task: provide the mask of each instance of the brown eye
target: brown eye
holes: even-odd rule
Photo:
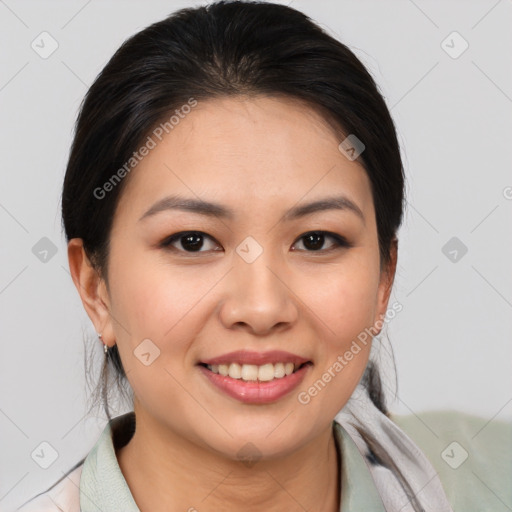
[[[303,235],[298,239],[304,241],[302,242],[307,252],[315,252],[328,251],[350,246],[346,240],[338,235],[323,231],[313,231],[315,232],[310,232]],[[334,242],[327,248],[323,248],[324,244],[329,239]]]
[[[183,232],[177,233],[167,238],[161,243],[161,247],[169,248],[184,252],[206,252],[211,249],[202,250],[207,240],[213,241],[213,238],[206,234],[198,231],[198,232],[190,231],[192,232]]]

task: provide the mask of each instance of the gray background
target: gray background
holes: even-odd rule
[[[482,416],[482,423],[512,418],[511,360],[512,304],[512,183],[510,142],[512,138],[512,1],[308,1],[294,0],[290,5],[306,13],[355,51],[378,81],[397,125],[408,179],[408,208],[400,236],[399,264],[391,303],[398,300],[404,307],[386,330],[395,354],[399,381],[398,394],[390,409],[404,415],[434,409],[455,409]],[[30,1],[0,0],[0,60],[1,158],[0,215],[1,236],[0,296],[2,355],[0,359],[0,510],[10,510],[50,485],[89,451],[107,421],[101,414],[85,417],[87,391],[84,373],[83,334],[95,335],[69,275],[64,237],[60,227],[60,191],[77,109],[89,85],[124,39],[180,7],[197,5],[202,2],[164,1],[94,1]],[[43,440],[53,445],[59,457],[48,469],[41,469],[30,456]],[[58,42],[58,49],[45,60],[30,45],[45,30]],[[44,262],[35,255],[44,236],[54,244],[56,253]],[[463,41],[450,33],[457,31],[470,47],[458,57]],[[94,354],[98,373],[102,354],[97,341]],[[392,376],[386,382],[392,393],[394,385]],[[383,369],[390,368],[384,352]]]

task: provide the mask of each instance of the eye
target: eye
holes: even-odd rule
[[[183,232],[177,233],[165,239],[160,245],[161,247],[173,249],[184,252],[207,252],[209,249],[205,251],[200,251],[204,246],[206,238],[207,239],[214,242],[214,239],[205,233],[198,231],[191,231],[187,232]],[[181,249],[173,245],[177,243],[177,244],[181,245]],[[216,251],[218,249],[212,249]]]
[[[161,247],[187,253],[215,251],[222,250],[216,241],[210,236],[205,233],[198,231],[188,231],[186,232],[180,232],[172,235],[163,240],[160,245]],[[336,234],[324,231],[314,231],[303,234],[299,239],[305,249],[298,248],[307,252],[327,252],[342,248],[347,248],[351,246],[344,238]],[[323,247],[329,238],[332,242],[328,248]],[[205,246],[205,241],[212,243],[212,247]],[[295,250],[297,243],[295,243],[291,250]]]
[[[307,252],[325,252],[345,247],[346,248],[350,247],[350,244],[342,237],[333,233],[322,231],[313,231],[302,235],[299,239],[305,248]],[[330,239],[334,242],[326,249],[322,247],[327,239]]]

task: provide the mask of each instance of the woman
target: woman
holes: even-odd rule
[[[93,449],[69,474],[20,510],[110,511],[217,510],[422,511],[479,510],[485,502],[466,497],[465,481],[442,471],[436,446],[428,458],[388,412],[377,367],[370,358],[372,343],[395,305],[388,304],[397,262],[397,236],[404,206],[404,176],[396,134],[389,112],[372,78],[351,51],[293,8],[267,3],[223,2],[181,11],[137,34],[122,45],[89,89],[80,113],[63,189],[62,208],[72,278],[105,350],[105,373],[109,367],[132,388],[134,412],[111,419]],[[439,446],[447,447],[452,438],[439,423]],[[455,445],[447,455],[461,460],[461,452]]]

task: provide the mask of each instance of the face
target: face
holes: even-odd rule
[[[361,377],[368,360],[371,340],[361,343],[361,334],[380,320],[386,309],[390,285],[389,275],[380,272],[379,251],[374,208],[369,179],[360,163],[347,159],[338,149],[341,139],[319,114],[295,100],[260,97],[202,101],[157,144],[129,175],[113,223],[105,300],[110,313],[102,332],[112,334],[136,398],[135,413],[166,433],[233,459],[247,442],[252,442],[263,455],[270,458],[293,452],[329,428],[336,413],[344,406]],[[304,208],[312,203],[338,199],[337,206]],[[293,375],[267,380],[291,367],[279,363],[295,363]],[[183,201],[203,201],[217,206],[201,209]]]

